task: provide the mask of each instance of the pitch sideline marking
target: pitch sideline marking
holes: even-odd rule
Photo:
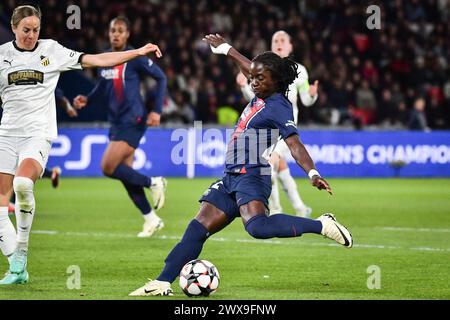
[[[211,237],[209,240],[213,241],[226,242],[251,243],[285,245],[302,245],[323,246],[340,247],[340,245],[333,243],[309,242],[294,242],[275,240],[240,239],[232,239],[220,237]],[[85,237],[83,236],[101,237],[124,238],[137,238],[136,236],[128,233],[118,233],[96,232],[61,232],[54,230],[35,230],[30,232],[35,234],[52,235],[74,236]],[[398,246],[384,245],[360,244],[355,244],[352,246],[357,248],[380,249],[404,249],[416,251],[439,252],[450,252],[450,248],[417,247],[411,247],[407,248]],[[182,237],[162,235],[163,236],[153,236],[152,239],[171,240],[180,240]]]
[[[376,229],[387,231],[403,231],[422,232],[441,233],[450,233],[450,229],[440,228],[420,228],[402,227],[377,227]]]

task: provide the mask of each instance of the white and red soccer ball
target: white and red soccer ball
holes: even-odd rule
[[[219,285],[220,278],[219,273],[216,267],[210,262],[206,260],[198,260],[192,260],[185,264],[180,273],[179,278],[179,284],[181,288],[186,295],[190,297],[197,296],[208,296],[216,291]]]

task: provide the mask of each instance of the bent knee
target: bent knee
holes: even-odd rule
[[[258,230],[247,230],[247,231],[250,235],[251,236],[256,239],[268,239],[272,237],[268,235],[263,232],[262,232]]]
[[[16,203],[19,204],[21,209],[28,210],[33,210],[34,197],[33,190],[34,186],[34,182],[30,178],[24,177],[15,177],[13,181],[13,187],[16,197]]]
[[[255,217],[254,217],[247,222],[245,226],[245,228],[249,235],[256,239],[265,239],[272,238],[272,235],[269,234],[266,229],[266,224],[268,217],[264,215],[259,215]]]
[[[15,177],[13,180],[13,188],[16,193],[27,192],[33,191],[34,185],[34,184],[33,180],[27,177],[23,177],[19,176],[20,177]]]
[[[102,162],[101,166],[102,172],[105,176],[112,176],[117,166],[114,165],[110,163],[106,162]]]

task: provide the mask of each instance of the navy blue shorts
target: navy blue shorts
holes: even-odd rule
[[[200,199],[199,202],[207,201],[225,213],[230,221],[239,216],[240,218],[239,207],[251,201],[256,200],[263,202],[266,207],[268,206],[268,199],[271,193],[271,175],[263,175],[247,173],[245,174],[226,174],[222,179],[215,182],[208,188]]]
[[[114,125],[110,127],[109,133],[109,137],[110,141],[124,141],[128,143],[132,148],[137,149],[140,141],[144,134],[147,128],[146,123],[142,124],[134,125],[136,124],[124,125]]]

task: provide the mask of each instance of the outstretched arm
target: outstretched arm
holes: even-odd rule
[[[114,66],[119,65],[140,56],[145,56],[154,51],[156,55],[159,59],[162,55],[159,46],[149,43],[144,46],[138,49],[122,51],[120,52],[110,52],[98,54],[86,54],[82,56],[81,60],[81,64],[83,68],[101,67],[110,67]]]
[[[251,61],[226,42],[222,36],[218,34],[209,34],[204,37],[202,41],[206,41],[210,46],[213,53],[218,54],[222,54],[227,55],[232,58],[239,67],[242,72],[246,78],[249,78],[249,73]]]
[[[332,194],[332,190],[327,181],[320,176],[315,167],[314,163],[306,149],[304,145],[301,143],[297,134],[293,134],[286,138],[285,141],[289,148],[293,157],[296,161],[299,166],[307,173],[311,181],[312,185],[316,187],[320,190],[324,189],[330,194]]]

